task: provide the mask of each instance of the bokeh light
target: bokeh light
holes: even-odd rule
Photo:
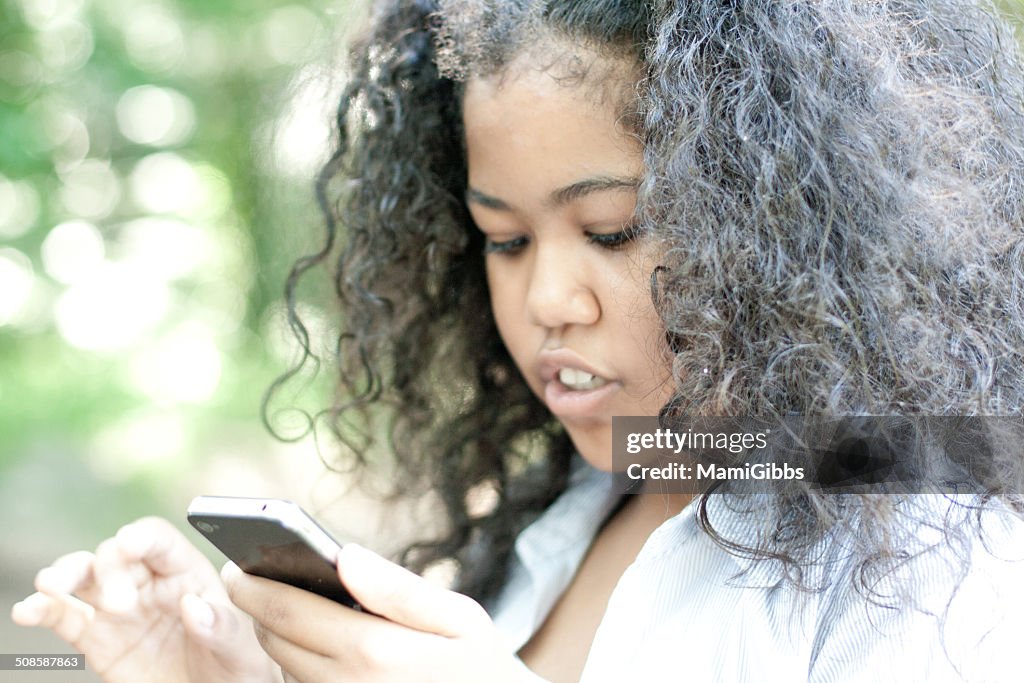
[[[36,29],[44,30],[56,23],[79,17],[84,8],[85,0],[20,0],[20,10],[25,21],[28,25]]]
[[[170,213],[179,212],[188,213],[190,209],[203,202],[203,189],[196,172],[192,165],[178,154],[171,152],[159,152],[142,158],[135,166],[131,173],[130,181],[133,198],[140,208],[151,213]]]
[[[50,231],[41,246],[41,256],[45,271],[51,278],[65,284],[72,284],[95,273],[103,263],[105,255],[105,248],[102,235],[94,225],[85,221],[75,220],[57,225]]]
[[[121,181],[113,170],[108,160],[88,159],[65,171],[61,176],[62,184],[59,194],[63,207],[69,214],[90,219],[101,219],[111,215],[121,196]]]
[[[142,70],[156,74],[171,72],[184,61],[186,53],[185,40],[180,20],[166,7],[154,2],[119,3],[123,6],[122,24],[121,28],[127,54],[131,61]]]
[[[140,410],[110,424],[100,431],[91,442],[88,463],[96,477],[106,482],[117,483],[127,481],[149,468],[166,464],[182,454],[187,443],[187,426],[180,413],[165,408],[158,410]]]
[[[331,83],[324,74],[313,68],[302,70],[292,83],[292,92],[286,108],[271,128],[269,137],[272,149],[275,171],[297,177],[310,177],[326,160],[329,155],[331,134],[331,99],[328,94]]]
[[[165,217],[144,217],[127,222],[121,228],[115,251],[123,263],[130,265],[135,272],[145,272],[148,278],[165,282],[182,279],[194,273],[212,258],[212,247],[208,234],[198,227],[178,219]]]
[[[111,352],[123,350],[140,341],[144,335],[162,321],[170,305],[170,292],[166,282],[137,267],[121,263],[106,262],[88,278],[77,282],[66,290],[58,299],[55,306],[55,316],[58,330],[67,343],[79,349]]]
[[[133,381],[140,390],[159,404],[174,403],[204,403],[212,398],[220,382],[222,367],[222,359],[212,331],[202,324],[186,323],[171,331],[153,344],[139,351],[133,359],[131,369]]]
[[[26,255],[17,250],[10,248],[0,249],[0,326],[8,325],[17,318],[30,298],[35,281],[31,262]]]
[[[325,32],[320,17],[307,8],[299,5],[288,5],[273,10],[262,23],[260,32],[264,50],[274,60],[282,64],[306,64],[320,53]]]
[[[191,101],[185,96],[174,89],[150,85],[144,85],[129,89],[120,98],[116,107],[117,124],[122,134],[131,141],[141,144],[155,146],[175,146],[186,142],[193,131],[195,124],[195,112]]]
[[[32,185],[24,181],[10,181],[0,174],[0,239],[13,239],[21,236],[30,230],[38,219],[40,211],[40,203],[38,195]]]
[[[37,40],[44,67],[51,72],[73,72],[83,67],[90,57],[94,49],[94,40],[90,28],[81,21],[63,18],[45,23],[37,35]]]

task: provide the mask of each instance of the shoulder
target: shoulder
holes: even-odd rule
[[[867,563],[850,552],[832,577],[819,605],[809,670],[813,681],[843,681],[877,679],[948,681],[1005,681],[1008,672],[1017,668],[1015,644],[1024,627],[1024,520],[997,501],[981,505],[973,497],[913,496],[901,506],[910,523],[899,525],[898,555]]]

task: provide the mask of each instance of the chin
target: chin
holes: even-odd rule
[[[570,437],[577,451],[588,464],[597,469],[606,472],[613,472],[611,427],[605,429],[597,430],[597,433],[590,432],[580,433],[572,429],[568,429]]]

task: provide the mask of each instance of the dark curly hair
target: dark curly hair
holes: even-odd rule
[[[645,146],[646,173],[637,210],[647,237],[667,242],[663,264],[652,276],[652,295],[674,354],[675,393],[663,410],[664,415],[1022,415],[1024,399],[1024,70],[1012,32],[990,9],[966,0],[907,0],[876,3],[747,0],[675,2],[500,0],[379,2],[368,32],[354,44],[337,118],[338,146],[319,178],[316,191],[328,223],[323,250],[297,263],[287,284],[293,329],[308,352],[310,339],[294,308],[297,282],[313,267],[333,261],[343,329],[336,348],[340,387],[337,404],[323,415],[351,464],[379,466],[393,478],[395,492],[430,491],[439,496],[447,517],[440,533],[408,547],[401,561],[417,570],[446,559],[458,563],[458,589],[484,600],[502,586],[514,539],[567,485],[572,447],[564,431],[529,390],[504,347],[489,309],[480,236],[464,205],[466,170],[459,113],[464,80],[496,73],[540,36],[636,59],[639,69],[631,120]],[[763,500],[747,541],[721,537],[705,497],[698,501],[701,522],[715,540],[733,552],[776,561],[797,584],[814,548],[838,523],[853,525],[862,570],[895,558],[893,526],[902,524],[893,496],[831,496],[800,487]],[[1015,451],[997,464],[1002,479],[980,501],[1021,509],[1015,493],[1024,490],[1024,459]]]

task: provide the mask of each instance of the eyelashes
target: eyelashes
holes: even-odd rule
[[[619,231],[614,233],[587,233],[587,238],[590,243],[612,250],[620,248],[636,239],[639,233],[638,225],[634,224],[629,224]]]
[[[489,237],[485,238],[484,254],[510,254],[517,253],[528,244],[528,237],[522,236],[510,240],[502,241],[497,241],[493,240]]]
[[[628,225],[618,232],[610,233],[585,233],[588,242],[607,250],[614,251],[622,248],[636,239],[639,233],[638,226],[634,225]],[[529,244],[529,238],[525,236],[520,236],[509,240],[496,241],[488,237],[485,242],[484,254],[500,254],[513,255],[519,252]]]

